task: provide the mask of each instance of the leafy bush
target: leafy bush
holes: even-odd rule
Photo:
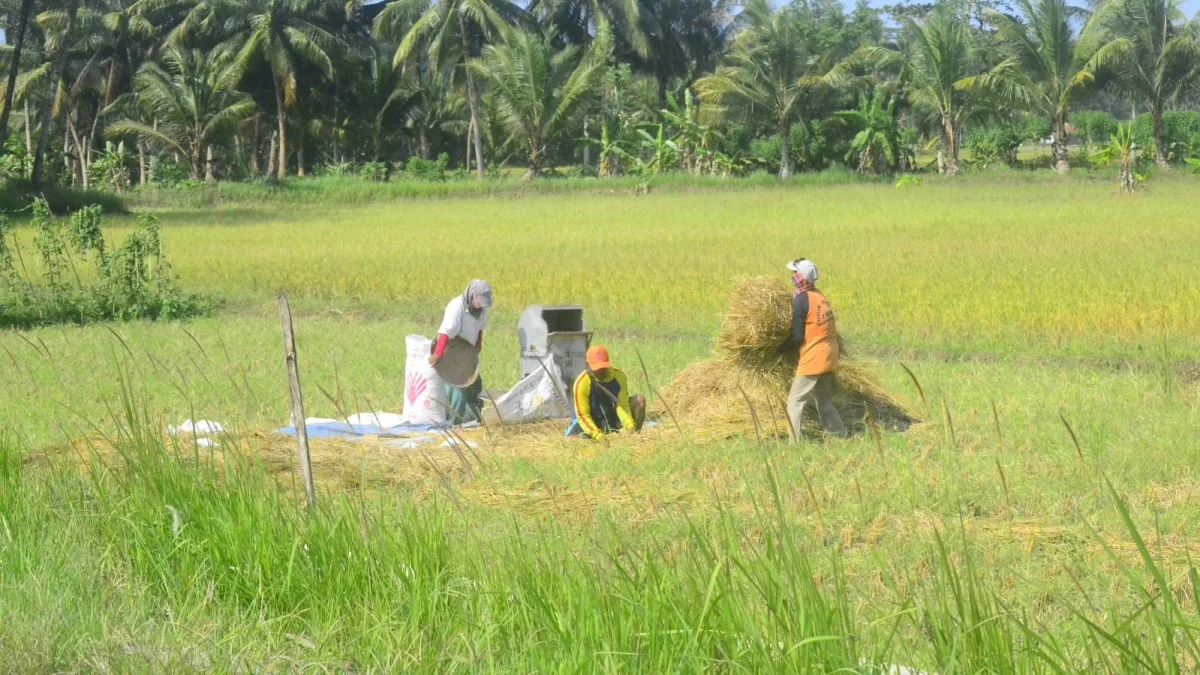
[[[22,139],[17,134],[11,134],[3,147],[3,156],[0,156],[0,177],[9,178],[28,179],[32,171],[33,157],[27,153]]]
[[[820,171],[842,161],[850,147],[850,139],[854,134],[845,129],[829,128],[816,121],[808,125],[798,124],[793,126],[790,132],[790,151],[793,172],[812,171]],[[779,172],[781,156],[779,135],[772,135],[754,139],[748,142],[746,154],[748,159],[769,172],[775,173]]]
[[[190,170],[186,163],[180,162],[169,156],[153,156],[150,161],[149,172],[151,181],[162,187],[175,187],[190,180]]]
[[[339,177],[344,177],[353,174],[353,166],[350,162],[342,162],[330,163],[322,165],[319,169],[317,173],[322,176]]]
[[[1168,112],[1163,114],[1164,132],[1164,142],[1166,146],[1167,161],[1181,165],[1189,157],[1200,151],[1200,112]],[[1152,157],[1154,150],[1153,121],[1149,115],[1141,115],[1133,123],[1133,137],[1139,149]]]
[[[1087,145],[1093,147],[1105,144],[1117,130],[1118,122],[1106,112],[1090,111],[1071,114],[1070,123],[1076,137],[1081,139]]]
[[[744,153],[748,152],[750,144],[753,139],[752,135],[749,129],[744,125],[739,124],[729,128],[724,135],[725,141],[723,145],[724,150],[727,154],[731,154],[735,152],[740,152]]]
[[[769,136],[752,139],[748,145],[748,155],[755,163],[771,173],[778,173],[780,166],[780,142],[778,136]]]
[[[363,179],[373,182],[388,182],[391,172],[391,165],[386,162],[366,162],[360,168],[358,174]]]
[[[38,199],[32,203],[30,224],[34,232],[33,242],[41,276],[36,276],[26,267],[15,236],[9,236],[10,223],[7,216],[0,215],[0,286],[0,326],[26,327],[58,323],[82,323],[92,321],[146,319],[180,319],[204,313],[212,304],[199,296],[184,294],[178,286],[162,250],[157,220],[151,215],[140,216],[135,229],[116,249],[110,249],[101,229],[101,207],[95,205],[82,208],[73,214],[68,227],[53,216],[46,200]]]
[[[123,141],[115,144],[108,140],[105,145],[105,149],[98,153],[89,170],[93,185],[100,186],[120,193],[125,191],[130,186],[130,173],[127,166],[129,158]]]
[[[850,151],[851,142],[856,132],[848,126],[842,125],[828,126],[815,119],[806,126],[800,124],[793,128],[790,136],[793,159],[797,171],[820,171],[843,161]]]
[[[111,193],[96,191],[85,191],[58,184],[45,185],[39,190],[34,190],[26,179],[11,179],[0,185],[0,213],[29,210],[36,198],[43,198],[48,202],[51,212],[57,214],[69,214],[89,205],[99,205],[105,213],[121,213],[126,210],[121,198]]]
[[[1053,126],[1049,118],[1033,115],[1027,115],[1016,124],[1016,131],[1022,142],[1037,143],[1049,138],[1053,132]]]
[[[983,169],[995,163],[1002,162],[1010,166],[1016,165],[1017,159],[1017,152],[1022,141],[1020,133],[1014,128],[1006,125],[990,125],[973,129],[968,133],[963,146],[971,155],[969,165]]]
[[[446,171],[449,160],[448,153],[443,153],[435,160],[427,160],[414,156],[409,159],[406,168],[406,174],[415,179],[429,181],[446,181]]]

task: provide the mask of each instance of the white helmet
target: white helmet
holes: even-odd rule
[[[787,265],[787,269],[794,273],[798,273],[811,284],[816,282],[819,278],[819,272],[817,267],[813,262],[803,258],[799,258],[791,261]]]

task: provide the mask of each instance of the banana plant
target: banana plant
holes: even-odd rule
[[[685,90],[684,104],[681,108],[673,95],[668,95],[668,108],[661,111],[664,120],[672,129],[672,138],[679,150],[679,164],[684,171],[698,175],[716,172],[713,162],[714,155],[718,141],[722,138],[716,130],[700,121],[699,109],[690,90]]]
[[[718,175],[724,178],[728,178],[734,176],[744,176],[749,168],[753,165],[752,161],[741,153],[736,151],[729,154],[719,151],[715,151],[711,156],[712,171],[713,175]]]
[[[598,151],[598,159],[597,174],[601,177],[611,177],[620,175],[624,172],[626,164],[631,160],[631,155],[626,148],[628,144],[621,140],[611,138],[607,124],[602,124],[600,139],[580,139],[582,143],[595,147]]]
[[[659,123],[656,134],[651,134],[645,129],[637,129],[638,134],[641,138],[639,145],[648,154],[648,159],[638,161],[637,165],[639,172],[659,174],[674,168],[679,151],[679,146],[671,139],[666,137],[665,125]]]
[[[851,143],[847,158],[847,162],[857,162],[857,171],[862,174],[882,174],[898,164],[898,128],[895,117],[895,100],[888,100],[882,92],[877,89],[871,99],[861,94],[858,109],[836,112],[834,117],[852,126],[857,132]]]
[[[1133,126],[1130,122],[1118,125],[1117,130],[1111,135],[1108,143],[1091,156],[1092,161],[1099,164],[1108,165],[1114,163],[1118,164],[1118,177],[1121,193],[1133,193],[1140,182],[1144,181],[1144,176],[1135,173],[1136,154],[1136,145],[1134,141]]]

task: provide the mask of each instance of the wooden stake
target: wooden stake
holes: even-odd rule
[[[312,474],[303,400],[298,367],[292,320],[289,305],[285,294],[281,292],[278,297],[283,336],[285,359],[290,394],[292,423],[295,429],[298,445],[298,458],[308,507],[312,512],[316,507],[316,497]]]

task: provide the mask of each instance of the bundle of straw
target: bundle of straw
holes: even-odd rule
[[[754,369],[764,366],[775,367],[781,359],[775,349],[789,337],[791,324],[791,294],[776,280],[769,277],[759,277],[739,282],[731,297],[729,307],[724,315],[717,339],[717,347],[719,351]]]
[[[797,357],[795,353],[781,355],[777,350],[790,334],[792,294],[778,281],[769,276],[743,280],[736,285],[718,335],[716,358],[696,363],[681,372],[664,394],[676,414],[699,428],[707,427],[721,435],[732,435],[726,427],[736,426],[744,430],[750,424],[766,430],[782,428],[786,432],[786,395],[795,372]],[[905,429],[919,419],[914,408],[885,392],[867,365],[842,355],[837,372],[834,400],[848,427],[863,427],[869,419],[888,428]]]

